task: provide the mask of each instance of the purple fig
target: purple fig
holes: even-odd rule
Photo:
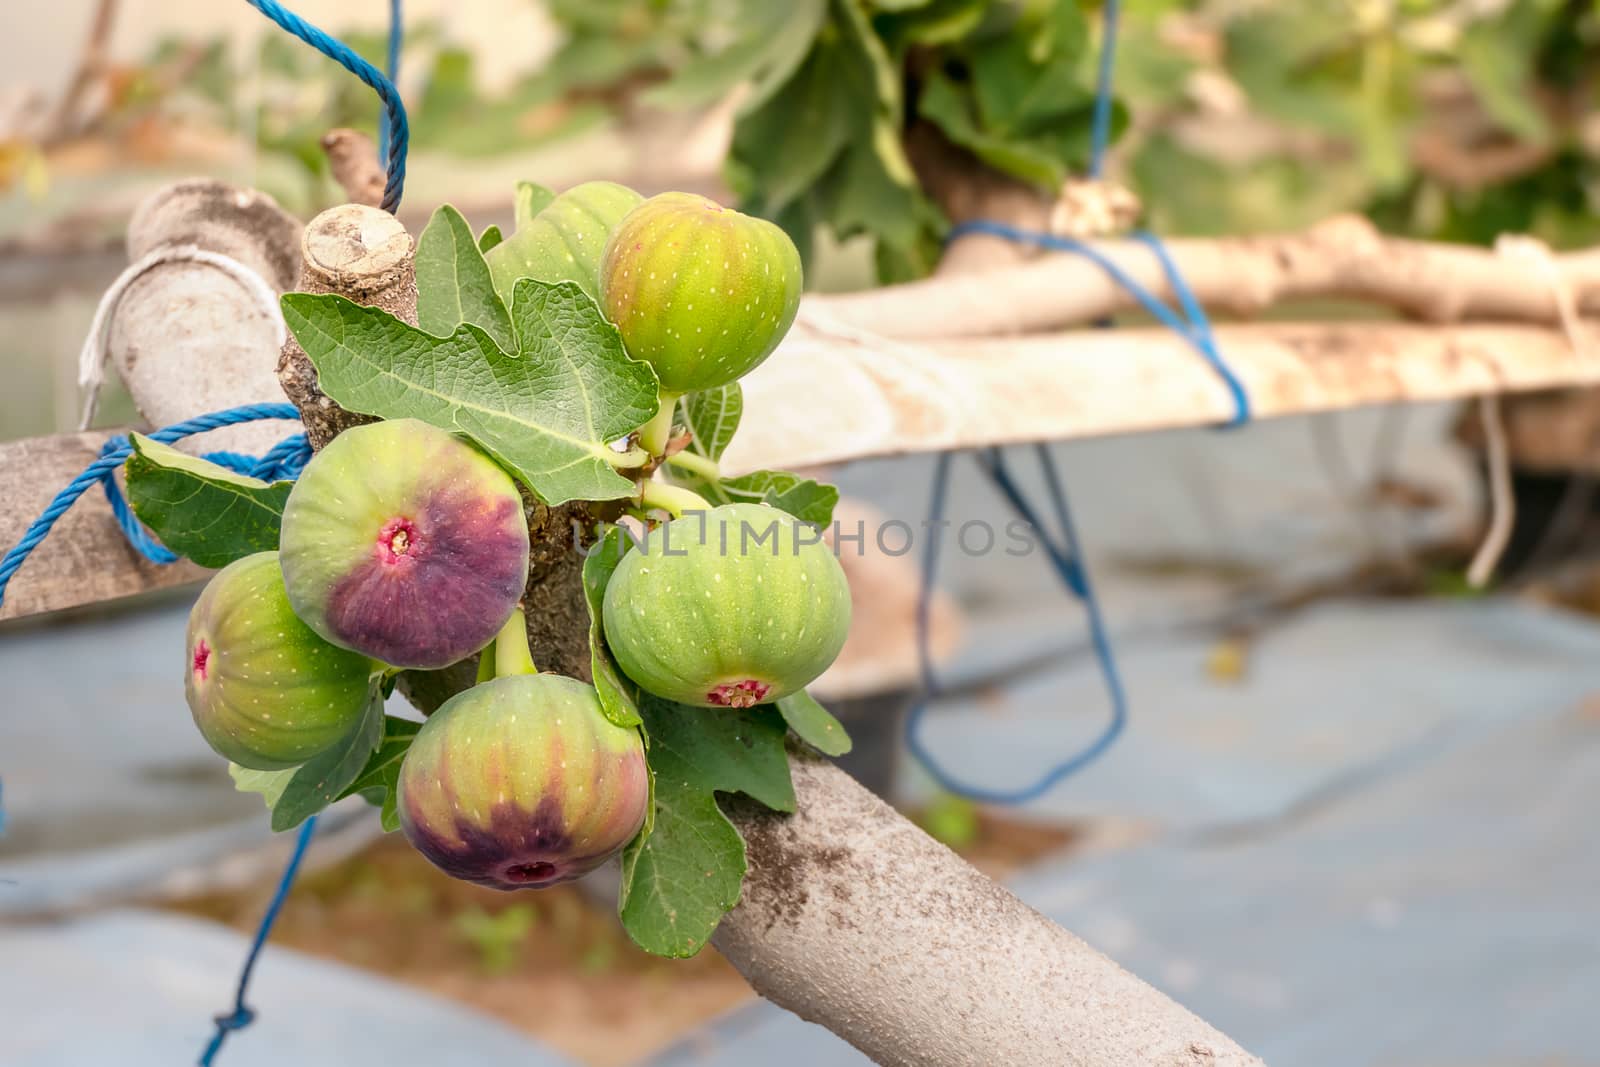
[[[446,432],[416,420],[395,420],[355,427],[340,434],[311,461],[290,494],[283,513],[280,548],[289,598],[299,616],[324,639],[400,668],[438,668],[459,661],[486,645],[510,616],[524,590],[528,570],[529,538],[521,499],[511,478],[490,459]]]
[[[368,658],[327,643],[302,622],[291,609],[275,551],[248,556],[225,567],[211,579],[192,609],[188,623],[186,697],[198,729],[215,751],[242,767],[272,771],[298,765],[334,744],[355,726],[369,700],[369,680],[377,666]]]
[[[839,561],[813,530],[784,512],[761,504],[730,504],[702,512],[689,512],[656,530],[618,564],[605,591],[602,618],[607,643],[624,673],[646,690],[679,703],[698,706],[747,706],[771,702],[802,689],[831,665],[847,637],[851,615],[850,589]]]
[[[403,833],[424,857],[451,876],[496,889],[539,888],[580,877],[619,851],[641,828],[649,801],[648,771],[639,732],[616,726],[604,718],[595,689],[574,679],[552,674],[499,677],[454,696],[429,717],[408,750],[399,773],[397,807]]]

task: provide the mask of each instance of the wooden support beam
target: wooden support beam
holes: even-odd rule
[[[722,463],[731,474],[768,466],[805,467],[879,456],[1221,424],[1233,414],[1232,400],[1215,371],[1184,340],[1164,328],[1080,331],[1008,338],[964,338],[900,344],[836,322],[803,306],[799,321],[776,355],[744,380],[745,418]],[[1440,326],[1384,322],[1254,324],[1218,327],[1219,350],[1247,388],[1256,418],[1389,403],[1430,401],[1569,385],[1600,384],[1600,358],[1585,358],[1557,328],[1499,324]]]
[[[1232,415],[1231,400],[1214,371],[1182,340],[1164,329],[1092,330],[1052,335],[898,343],[835,322],[807,307],[777,354],[745,380],[746,412],[741,430],[723,460],[729,474],[765,467],[803,468],[874,457],[1217,424]],[[1420,402],[1563,386],[1600,384],[1600,358],[1586,358],[1557,328],[1511,325],[1434,326],[1385,322],[1230,325],[1216,330],[1221,350],[1247,387],[1257,418],[1398,402]],[[51,611],[177,584],[204,574],[191,566],[156,567],[125,546],[97,490],[76,506],[12,581],[0,618]],[[52,496],[94,458],[105,435],[86,434],[34,439],[0,446],[0,547],[9,548]]]
[[[60,519],[51,534],[32,554],[11,582],[0,611],[0,621],[127,597],[202,579],[210,572],[186,561],[161,566],[145,560],[125,540],[99,487],[93,487]],[[0,551],[9,550],[59,491],[96,459],[109,433],[91,432],[36,438],[0,444]]]

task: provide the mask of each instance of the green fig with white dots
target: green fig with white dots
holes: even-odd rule
[[[845,642],[851,615],[850,591],[841,565],[815,529],[774,508],[753,504],[733,504],[684,515],[654,530],[620,561],[606,589],[603,605],[603,634],[622,671],[647,691],[682,704],[709,707],[743,707],[772,702],[803,689],[831,665]]]
[[[612,232],[600,265],[600,304],[608,319],[619,327],[628,354],[653,366],[666,397],[720,387],[747,374],[771,354],[793,323],[804,283],[798,250],[784,231],[773,223],[739,213],[702,196],[674,191],[653,197],[633,209]]]
[[[296,766],[331,747],[354,728],[370,700],[370,680],[378,666],[369,658],[327,643],[296,616],[289,601],[276,552],[263,552],[235,561],[213,576],[192,609],[188,624],[185,693],[197,727],[212,749],[240,766],[264,771]]]

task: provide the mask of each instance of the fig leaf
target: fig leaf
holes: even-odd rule
[[[133,452],[126,464],[128,495],[136,514],[169,549],[203,566],[219,568],[250,554],[277,549],[281,514],[293,483],[286,481],[270,483],[236,473],[217,464],[186,454],[136,433],[131,436]]]
[[[282,297],[286,322],[318,371],[322,390],[345,409],[390,419],[416,418],[446,430],[463,433],[498,460],[549,505],[577,499],[616,500],[636,493],[636,486],[613,467],[609,445],[645,422],[656,411],[658,386],[651,368],[626,356],[616,328],[605,321],[595,303],[574,282],[544,283],[525,278],[517,283],[513,319],[521,350],[506,355],[481,328],[464,322],[448,337],[435,337],[384,312],[334,295],[295,293]]]
[[[415,259],[418,293],[417,313],[420,329],[431,335],[445,337],[453,334],[460,323],[470,323],[484,330],[504,352],[514,350],[510,315],[495,290],[489,267],[464,216],[448,203],[438,208],[418,238]]]
[[[612,526],[592,549],[583,566],[582,578],[590,620],[589,631],[592,676],[602,709],[607,719],[617,726],[626,727],[640,725],[641,721],[636,702],[637,687],[623,675],[604,643],[602,632],[602,609],[606,585],[632,542],[619,528]]]
[[[644,695],[639,709],[651,738],[649,760],[654,776],[654,826],[648,835],[641,833],[623,852],[619,914],[632,939],[648,952],[681,959],[699,953],[723,916],[738,901],[746,868],[745,842],[718,806],[717,792],[740,792],[778,811],[794,811],[795,801],[784,745],[784,724],[769,706],[744,709],[691,708]]]
[[[779,699],[776,704],[785,721],[798,737],[827,756],[836,757],[844,755],[851,751],[853,742],[840,722],[814,698],[803,690]]]

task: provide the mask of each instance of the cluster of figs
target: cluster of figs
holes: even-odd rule
[[[390,420],[347,429],[315,456],[293,488],[282,515],[278,550],[241,558],[215,575],[194,606],[188,625],[186,695],[197,726],[213,749],[239,766],[260,770],[291,769],[329,750],[355,729],[386,680],[402,670],[443,668],[479,654],[478,683],[442,704],[423,724],[400,764],[396,805],[403,834],[427,859],[452,876],[501,889],[542,887],[581,876],[621,850],[640,831],[651,799],[642,735],[608,720],[593,686],[533,666],[521,604],[529,568],[528,515],[513,477],[468,441],[418,420]],[[800,690],[833,662],[849,629],[850,595],[836,555],[816,539],[788,536],[797,520],[764,505],[732,504],[674,518],[620,561],[606,589],[601,620],[606,641],[621,670],[644,690],[684,705],[714,708],[768,703]],[[777,227],[696,196],[671,192],[639,203],[615,226],[600,264],[599,303],[633,357],[650,363],[660,379],[663,409],[683,394],[733,382],[767,357],[793,322],[802,283],[796,248]]]

